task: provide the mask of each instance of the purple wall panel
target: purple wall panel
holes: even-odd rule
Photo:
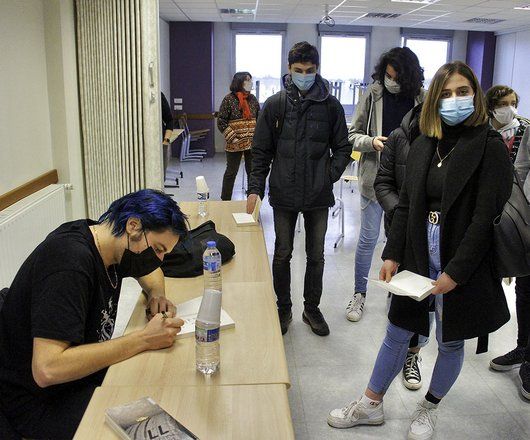
[[[170,60],[171,106],[173,110],[173,98],[183,98],[183,111],[189,114],[198,113],[196,114],[212,113],[214,109],[213,70],[213,23],[208,22],[170,22]],[[205,139],[192,143],[192,148],[202,148],[208,150],[208,156],[213,156],[215,152],[214,141],[215,120],[190,120],[188,123],[190,130],[209,128],[210,132]]]
[[[467,51],[466,62],[473,70],[477,76],[484,92],[492,86],[495,54],[495,50],[496,38],[493,32],[468,31]]]

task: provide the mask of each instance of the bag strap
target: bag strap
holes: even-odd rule
[[[370,92],[367,90],[368,93],[370,93],[369,100],[370,98],[369,116],[368,115],[367,125],[365,131],[366,134],[369,135],[369,131],[371,124],[373,108],[373,101],[371,92]]]

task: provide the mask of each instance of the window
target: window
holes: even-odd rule
[[[361,88],[363,85],[365,74],[366,36],[339,36],[323,35],[321,38],[321,75],[330,82],[331,90],[332,94],[338,98],[344,108],[347,119],[351,118],[353,114],[355,105],[359,99]]]
[[[249,34],[239,33],[235,35],[235,65],[236,71],[247,71],[252,75],[255,89],[253,92],[261,103],[274,94],[280,91],[281,86],[282,38],[282,34]]]
[[[418,57],[421,65],[424,69],[424,74],[425,78],[424,87],[428,88],[436,71],[444,64],[448,62],[449,51],[450,47],[450,40],[413,38],[407,37],[403,37],[403,45],[411,49]]]

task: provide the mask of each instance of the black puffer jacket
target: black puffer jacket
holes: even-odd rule
[[[284,76],[284,84],[287,95],[282,132],[277,134],[277,124],[281,114],[280,103],[280,92],[267,99],[257,121],[252,147],[252,171],[249,183],[249,194],[257,194],[263,198],[266,178],[272,165],[272,169],[269,181],[269,196],[271,206],[294,211],[304,211],[330,207],[334,205],[333,183],[339,179],[350,160],[351,146],[348,141],[348,136],[344,111],[338,100],[330,94],[327,81],[317,74],[315,84],[303,98],[289,76]]]
[[[403,119],[401,125],[390,134],[381,155],[379,167],[374,184],[376,196],[385,213],[384,225],[386,234],[389,233],[392,219],[394,212],[399,200],[399,192],[405,179],[405,171],[407,158],[412,142],[420,135],[419,124],[419,120],[422,107],[421,103],[408,112]]]

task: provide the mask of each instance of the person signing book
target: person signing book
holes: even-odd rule
[[[187,231],[186,217],[172,198],[160,192],[148,189],[129,194],[113,202],[98,221],[79,220],[63,224],[49,235],[32,253],[22,265],[10,287],[0,312],[0,410],[18,435],[29,438],[44,438],[63,439],[72,438],[95,389],[102,383],[107,367],[144,351],[170,347],[184,322],[175,317],[175,307],[165,296],[163,275],[160,266],[164,257]],[[135,277],[148,296],[147,315],[148,322],[144,329],[111,340],[114,329],[121,284],[124,277]]]

